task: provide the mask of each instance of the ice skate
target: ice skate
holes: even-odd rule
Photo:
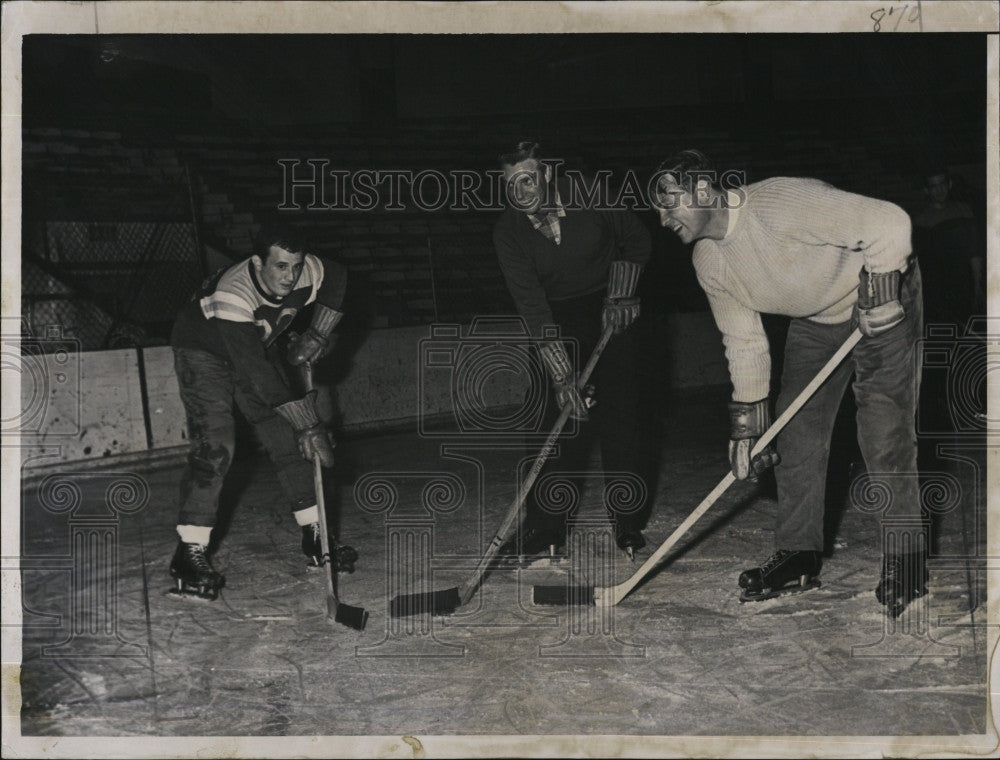
[[[740,597],[740,602],[761,601],[790,593],[797,593],[819,587],[820,583],[818,576],[822,564],[821,553],[817,551],[800,551],[778,550],[765,561],[762,566],[748,569],[741,573],[738,581],[742,591]]]
[[[170,574],[177,586],[169,591],[173,595],[211,600],[215,600],[225,584],[225,577],[214,570],[207,556],[207,547],[201,544],[187,543],[181,541],[178,545],[170,565]]]
[[[923,550],[900,554],[894,553],[886,554],[883,559],[881,577],[875,592],[878,601],[887,607],[887,614],[893,618],[898,617],[911,602],[926,595],[929,573],[926,563],[926,556]]]
[[[519,544],[517,535],[510,538],[498,551],[498,559],[502,562],[522,567],[529,564],[535,564],[539,560],[547,560],[552,563],[557,563],[566,557],[564,530],[535,527],[529,527],[524,533]]]
[[[615,539],[618,548],[625,552],[631,562],[635,562],[635,553],[643,548],[647,544],[641,532],[636,529],[622,529],[616,533]]]
[[[302,541],[301,545],[303,553],[309,560],[309,567],[316,568],[322,567],[325,561],[322,550],[320,535],[320,526],[318,522],[302,526]],[[358,559],[358,553],[353,547],[346,545],[338,545],[335,538],[331,536],[330,541],[331,549],[334,555],[333,568],[337,572],[353,573]]]

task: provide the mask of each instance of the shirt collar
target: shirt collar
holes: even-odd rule
[[[527,215],[536,230],[541,226],[550,214],[555,213],[559,218],[563,218],[567,215],[561,202],[561,198],[557,187],[553,186],[555,198],[555,211],[550,210],[542,214],[540,208],[539,212]]]
[[[278,298],[269,294],[264,288],[258,279],[252,259],[248,259],[247,264],[251,282],[259,296],[270,304],[279,305],[283,302],[284,298]]]

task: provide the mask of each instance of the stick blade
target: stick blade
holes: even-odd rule
[[[541,585],[532,587],[532,604],[539,605],[582,606],[594,604],[594,587],[588,586],[569,586],[565,585],[555,586],[548,586]]]
[[[338,623],[359,631],[363,631],[368,621],[369,614],[364,608],[340,603],[332,599],[328,599],[328,617]]]
[[[450,615],[462,605],[457,586],[443,590],[417,594],[401,595],[393,598],[390,603],[390,617],[403,617],[419,615],[426,613],[434,615]]]

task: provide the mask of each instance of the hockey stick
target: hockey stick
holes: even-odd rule
[[[364,629],[368,619],[368,612],[363,608],[340,603],[336,593],[333,578],[332,558],[330,550],[325,509],[325,497],[323,493],[322,467],[319,454],[315,453],[313,459],[314,480],[320,529],[320,537],[325,569],[325,578],[327,593],[327,617],[336,622],[360,631]]]
[[[502,546],[509,540],[520,523],[525,502],[532,487],[539,475],[572,411],[572,404],[565,404],[542,448],[509,508],[504,519],[475,569],[460,586],[438,591],[397,596],[390,601],[390,616],[395,617],[410,616],[429,611],[436,616],[450,614],[469,601]],[[588,361],[577,381],[577,389],[583,390],[599,359],[613,334],[613,327],[607,327],[603,332]]]
[[[315,452],[312,459],[313,469],[314,488],[317,506],[321,548],[325,570],[327,617],[341,624],[360,631],[365,629],[369,613],[363,608],[340,603],[334,585],[332,561],[327,524],[323,483],[322,466],[319,453]],[[311,363],[305,362],[302,373],[307,392],[313,390]]]
[[[569,605],[592,604],[600,606],[615,606],[643,580],[698,519],[700,519],[735,481],[735,477],[730,471],[698,506],[673,532],[633,575],[620,584],[608,587],[568,586],[533,586],[533,603],[537,605]],[[807,402],[857,344],[863,335],[856,328],[842,346],[761,437],[754,447],[751,456],[757,454],[773,440],[791,419]]]

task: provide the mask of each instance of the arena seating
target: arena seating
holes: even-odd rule
[[[248,256],[254,235],[284,201],[282,158],[301,161],[323,159],[331,169],[485,170],[493,167],[494,154],[520,129],[515,121],[486,128],[448,124],[398,126],[392,133],[363,137],[340,126],[326,132],[315,128],[296,134],[253,134],[230,127],[168,133],[147,126],[130,132],[95,128],[30,127],[23,131],[24,256],[46,265],[48,273],[73,292],[93,291],[108,278],[132,282],[141,294],[126,305],[96,298],[111,322],[135,324],[146,329],[148,342],[163,342],[173,313],[211,265]],[[357,324],[372,328],[467,320],[473,313],[512,311],[493,250],[491,234],[496,212],[430,212],[411,207],[403,211],[302,210],[283,214],[317,253],[339,261],[349,269],[365,313]],[[923,201],[911,161],[920,148],[889,127],[832,139],[829,130],[790,125],[786,133],[740,134],[734,129],[700,128],[683,135],[658,133],[653,127],[616,130],[594,123],[561,127],[546,133],[572,167],[611,169],[619,180],[628,169],[644,180],[661,157],[677,147],[699,146],[722,166],[744,169],[750,181],[776,175],[813,175],[846,189],[892,200],[912,211]],[[978,157],[961,153],[966,137],[960,124],[952,129],[954,162],[975,165]],[[655,230],[657,220],[648,210],[643,219]],[[299,190],[299,203],[309,202]]]

